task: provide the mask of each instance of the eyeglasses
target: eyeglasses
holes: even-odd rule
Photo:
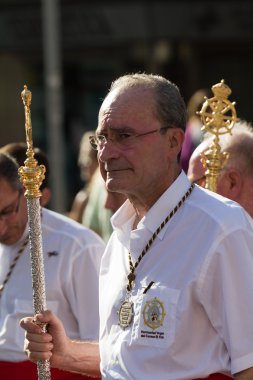
[[[122,148],[122,149],[131,147],[134,143],[136,138],[141,137],[143,137],[147,135],[171,128],[173,128],[169,126],[165,127],[164,127],[153,130],[143,133],[137,134],[125,131],[119,130],[113,130],[113,138],[109,138],[108,136],[102,135],[91,136],[89,137],[89,141],[91,145],[94,150],[101,150],[108,141],[112,141],[113,143],[118,145],[118,147]]]
[[[20,190],[18,196],[17,200],[17,204],[13,208],[12,205],[6,206],[3,211],[0,212],[0,220],[5,221],[9,220],[17,214],[19,210],[20,204],[20,200],[22,192],[22,190]]]

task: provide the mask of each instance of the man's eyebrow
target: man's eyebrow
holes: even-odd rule
[[[125,132],[132,133],[136,133],[136,131],[132,128],[128,126],[114,126],[112,127],[106,128],[105,130],[101,129],[102,130],[97,130],[96,135],[108,133],[108,130],[112,132],[124,133]]]
[[[110,128],[113,132],[114,131],[124,133],[124,132],[127,133],[125,132],[132,133],[136,131],[132,128],[128,126],[120,126],[122,127]]]

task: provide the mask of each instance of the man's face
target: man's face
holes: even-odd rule
[[[157,120],[154,110],[155,109],[153,97],[149,92],[142,90],[130,89],[121,91],[117,89],[110,93],[103,103],[99,115],[99,122],[96,134],[106,135],[107,141],[103,147],[99,150],[98,155],[101,173],[106,182],[106,186],[109,191],[121,192],[132,197],[149,197],[155,199],[167,188],[169,180],[167,176],[168,170],[169,151],[168,142],[168,135],[171,130],[167,130],[164,135],[160,134],[157,130],[164,126]],[[125,140],[125,134],[133,136],[130,143],[125,146],[120,142]],[[142,134],[150,131],[156,131],[156,132],[137,137],[133,135]]]
[[[189,164],[187,175],[189,179],[192,183],[196,183],[201,186],[204,187],[205,187],[206,178],[205,175],[205,168],[204,168],[202,163],[201,162],[201,156],[197,155],[199,156],[191,157]]]
[[[0,181],[0,243],[8,245],[11,245],[17,242],[21,237],[25,229],[27,222],[26,202],[22,192],[16,189],[13,189],[6,180],[2,179]]]
[[[208,148],[210,143],[209,140],[207,141],[203,141],[194,151],[191,156],[189,161],[189,165],[187,175],[189,179],[192,183],[196,183],[201,186],[205,188],[206,182],[206,178],[205,173],[206,169],[201,161],[202,157],[204,153]]]

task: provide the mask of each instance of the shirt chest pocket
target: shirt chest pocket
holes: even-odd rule
[[[165,348],[169,347],[173,342],[175,337],[176,323],[176,310],[180,292],[179,290],[169,288],[162,286],[159,286],[152,288],[145,294],[140,294],[136,297],[135,306],[135,314],[131,340],[131,344],[137,344]]]

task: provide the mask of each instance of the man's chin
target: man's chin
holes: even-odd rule
[[[106,187],[108,191],[113,192],[118,192],[122,193],[123,192],[124,194],[124,187],[120,182],[120,181],[115,180],[117,179],[110,178],[108,179],[107,177],[106,183]]]

